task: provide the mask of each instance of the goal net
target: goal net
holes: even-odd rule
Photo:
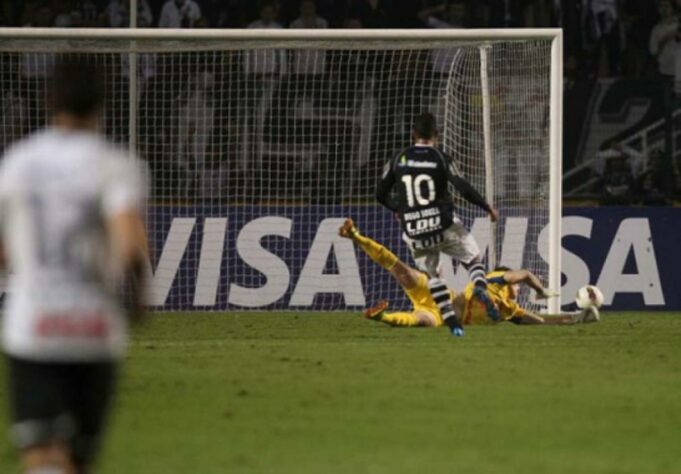
[[[45,125],[50,113],[45,91],[50,70],[58,54],[69,52],[100,65],[108,80],[108,95],[100,127],[111,139],[136,152],[149,166],[151,187],[148,221],[152,251],[152,304],[159,309],[178,310],[205,309],[356,309],[387,298],[394,307],[408,307],[408,301],[392,278],[336,232],[345,217],[352,217],[362,231],[395,251],[407,264],[411,261],[394,217],[374,201],[376,183],[385,162],[410,143],[411,120],[422,111],[432,111],[438,119],[440,143],[466,178],[500,210],[500,222],[493,226],[483,212],[458,198],[457,210],[476,238],[490,266],[528,267],[547,283],[558,285],[559,185],[550,177],[560,172],[559,139],[560,120],[556,62],[558,32],[551,30],[523,34],[449,31],[397,32],[204,31],[6,30],[0,45],[0,148]],[[444,257],[443,274],[455,289],[463,289],[468,279],[466,271]],[[524,292],[522,302],[534,305]]]

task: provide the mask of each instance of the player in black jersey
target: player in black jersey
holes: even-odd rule
[[[477,244],[455,212],[453,189],[457,191],[468,201],[485,210],[494,223],[498,218],[498,213],[461,175],[452,159],[436,147],[438,134],[434,115],[426,112],[416,118],[413,129],[414,145],[402,151],[386,164],[377,191],[377,199],[384,206],[399,215],[403,231],[403,239],[408,245],[418,268],[427,273],[431,278],[429,285],[434,299],[438,304],[445,321],[456,334],[460,329],[449,300],[445,297],[446,285],[438,276],[439,255],[442,251],[464,265],[476,287],[475,295],[487,306],[491,307],[486,290],[485,270]]]

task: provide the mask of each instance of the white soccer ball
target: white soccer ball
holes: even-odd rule
[[[581,309],[585,309],[593,307],[598,308],[602,306],[604,298],[602,292],[595,286],[591,285],[587,285],[580,288],[576,295],[576,302],[577,306]]]

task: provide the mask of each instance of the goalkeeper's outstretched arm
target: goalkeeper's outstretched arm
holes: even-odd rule
[[[502,277],[505,283],[512,285],[515,284],[523,283],[532,288],[540,299],[558,296],[558,293],[544,288],[539,278],[530,271],[526,269],[522,269],[518,270],[509,270],[504,273]]]
[[[516,316],[510,319],[511,323],[522,325],[569,325],[576,324],[576,322],[572,315],[564,314],[546,317],[540,315],[531,311],[527,311],[521,316]]]
[[[598,322],[599,318],[596,312],[596,316],[590,315],[588,310],[573,312],[565,312],[553,315],[540,315],[534,312],[527,310],[526,309],[523,315],[514,317],[510,321],[513,323],[521,325],[571,325],[583,323],[589,323]]]

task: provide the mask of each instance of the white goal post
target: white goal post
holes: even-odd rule
[[[369,235],[394,247],[400,257],[410,262],[395,223],[373,200],[373,189],[383,163],[409,143],[409,126],[415,114],[429,109],[436,114],[441,131],[441,144],[464,175],[502,211],[499,226],[488,225],[478,210],[458,201],[460,213],[486,251],[489,265],[526,266],[540,275],[552,289],[561,289],[562,29],[297,30],[208,30],[0,28],[0,89],[2,93],[1,149],[44,123],[49,111],[44,100],[47,72],[57,53],[79,53],[102,65],[112,86],[102,127],[111,138],[131,148],[150,164],[153,185],[149,218],[154,246],[154,306],[169,309],[328,309],[355,308],[386,297],[399,306],[407,303],[399,289],[362,255],[335,237],[335,230],[344,215],[355,217]],[[450,268],[444,274],[458,290],[466,280],[465,272]],[[553,299],[545,310],[558,313],[561,302]],[[535,306],[524,293],[524,302]]]

